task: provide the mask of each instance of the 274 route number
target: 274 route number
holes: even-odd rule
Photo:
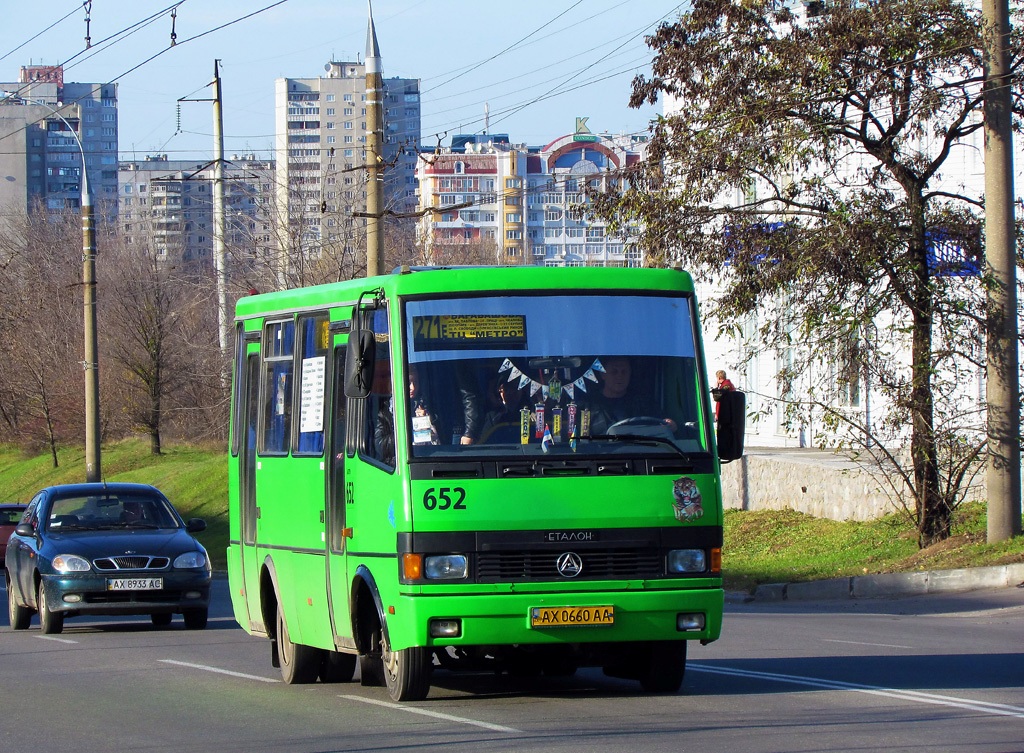
[[[438,488],[430,487],[425,492],[423,498],[423,506],[428,510],[467,510],[465,503],[466,493],[462,487],[442,487]]]

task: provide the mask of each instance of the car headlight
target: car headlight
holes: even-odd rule
[[[671,573],[689,573],[704,572],[706,569],[706,556],[704,550],[700,549],[682,549],[669,551],[667,559],[668,571]]]
[[[424,574],[427,579],[463,579],[467,577],[468,567],[468,561],[466,555],[451,554],[449,555],[435,555],[425,557],[424,568]]]
[[[173,562],[173,567],[183,569],[195,569],[205,567],[207,560],[205,552],[199,551],[192,551],[179,555]]]
[[[62,573],[83,572],[87,572],[91,570],[90,564],[87,560],[80,556],[72,554],[59,554],[53,558],[52,563],[53,568],[58,572]]]

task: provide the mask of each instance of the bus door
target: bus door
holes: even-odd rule
[[[248,607],[258,606],[259,584],[259,563],[256,548],[258,511],[256,487],[256,468],[257,458],[256,449],[259,409],[260,355],[254,352],[249,354],[242,372],[243,383],[239,392],[243,409],[241,414],[244,418],[244,440],[240,444],[239,473],[239,493],[241,536],[241,563],[244,587],[247,597],[245,601]],[[250,623],[254,622],[250,609]]]
[[[347,568],[346,503],[348,486],[345,473],[346,455],[346,399],[344,386],[345,380],[346,341],[338,339],[335,343],[333,359],[333,383],[330,395],[330,408],[331,426],[329,451],[330,470],[328,474],[326,515],[327,565],[328,591],[333,632],[338,646],[355,647],[351,628],[349,592],[349,578]]]

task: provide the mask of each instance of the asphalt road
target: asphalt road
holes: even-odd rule
[[[783,751],[1024,751],[1024,589],[1011,588],[958,595],[811,603],[729,604],[722,640],[706,647],[692,646],[684,689],[670,696],[643,695],[634,683],[604,677],[599,670],[582,670],[573,678],[521,681],[506,676],[437,674],[428,699],[414,704],[392,704],[384,689],[351,684],[286,686],[269,663],[269,643],[246,635],[231,619],[226,582],[218,579],[209,628],[199,632],[185,631],[178,618],[168,629],[153,629],[147,619],[68,620],[61,636],[41,636],[35,620],[28,631],[12,632],[3,613],[0,639],[0,750],[9,752],[238,751],[561,751],[728,752]]]

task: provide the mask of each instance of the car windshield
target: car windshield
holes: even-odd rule
[[[79,530],[112,530],[117,529],[132,530],[178,528],[179,524],[168,503],[160,497],[143,493],[130,492],[122,494],[113,493],[98,495],[68,496],[55,499],[51,505],[46,527],[52,532]]]
[[[603,294],[531,295],[413,300],[406,302],[404,317],[406,357],[408,365],[407,439],[414,457],[556,454],[580,456],[615,453],[707,453],[709,441],[705,404],[700,387],[691,299],[680,295],[623,295]]]

